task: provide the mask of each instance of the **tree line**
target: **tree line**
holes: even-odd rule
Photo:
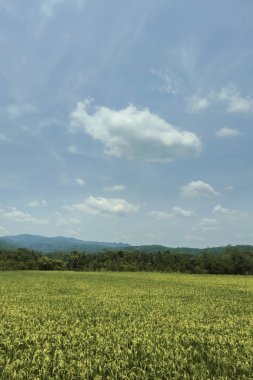
[[[21,248],[17,250],[0,250],[0,270],[64,270],[87,271],[144,271],[175,272],[205,274],[253,274],[253,247],[247,246],[241,246],[237,247],[227,246],[214,253],[209,250],[202,250],[200,254],[185,253],[167,250],[149,253],[136,249],[132,250],[106,251],[99,253],[89,253],[74,251],[68,254],[60,253],[56,253],[46,256],[31,250]]]

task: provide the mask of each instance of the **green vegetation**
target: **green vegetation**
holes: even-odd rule
[[[253,274],[253,247],[249,246],[241,246],[233,247],[229,246],[221,249],[209,249],[198,251],[198,254],[192,253],[184,253],[175,249],[171,250],[155,251],[143,251],[139,249],[127,249],[116,251],[112,250],[103,251],[99,253],[81,253],[77,251],[69,253],[51,253],[46,256],[23,248],[10,250],[5,248],[0,249],[0,270],[18,270],[23,269],[34,270],[64,270],[95,271],[147,271],[170,272],[192,273],[203,274]]]
[[[227,247],[217,254],[203,251],[201,255],[187,254],[172,252],[169,250],[162,252],[148,253],[137,250],[129,251],[129,250],[114,252],[106,252],[99,254],[81,254],[77,252],[73,252],[68,259],[68,269],[91,271],[148,271],[171,272],[214,274],[253,274],[253,249],[239,249],[235,247]]]
[[[61,270],[66,268],[66,263],[58,258],[58,255],[50,258],[48,257],[27,249],[20,248],[16,250],[12,250],[3,248],[0,251],[0,271],[3,270]]]
[[[233,380],[252,379],[253,367],[253,342],[252,338],[253,322],[253,278],[249,276],[218,276],[152,273],[120,273],[56,272],[0,272],[0,380],[32,380],[137,379],[222,379]]]

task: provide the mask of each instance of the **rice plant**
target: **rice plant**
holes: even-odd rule
[[[28,272],[0,272],[0,380],[35,380],[152,379],[228,379],[253,379],[253,278],[249,276],[221,276],[143,273],[114,273]]]

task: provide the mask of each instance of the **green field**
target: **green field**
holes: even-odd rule
[[[0,272],[0,379],[39,380],[62,379],[66,380],[105,379],[203,379],[253,379],[253,276],[221,276],[143,273],[22,272]]]

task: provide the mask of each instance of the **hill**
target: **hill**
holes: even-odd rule
[[[47,237],[36,235],[23,234],[21,235],[9,236],[5,236],[0,238],[0,247],[5,248],[24,248],[44,253],[58,252],[83,251],[93,253],[100,252],[107,249],[117,249],[115,250],[126,248],[131,246],[129,244],[119,243],[101,242],[85,241],[74,238],[62,237],[61,236],[55,237]]]

